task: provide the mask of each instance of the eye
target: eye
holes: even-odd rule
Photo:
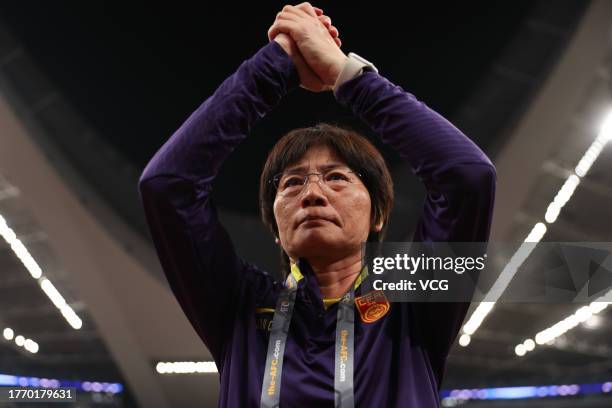
[[[288,176],[288,177],[283,180],[282,179],[281,188],[284,189],[303,185],[303,177],[295,176]]]
[[[348,182],[349,180],[348,176],[343,173],[338,171],[336,171],[329,173],[326,177],[326,181],[337,182]]]

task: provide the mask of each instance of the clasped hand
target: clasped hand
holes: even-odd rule
[[[338,30],[331,23],[331,19],[319,8],[313,7],[310,3],[306,2],[295,6],[287,5],[278,13],[274,22],[268,31],[268,40],[278,42],[285,51],[291,58],[297,70],[300,80],[300,85],[304,88],[314,92],[318,92],[332,89],[335,82],[343,67],[347,57],[340,49],[341,43]]]

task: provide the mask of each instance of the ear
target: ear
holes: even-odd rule
[[[372,226],[371,231],[375,232],[379,232],[381,231],[384,224],[383,220],[382,219],[374,225]]]

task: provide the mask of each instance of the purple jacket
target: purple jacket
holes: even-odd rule
[[[155,245],[170,286],[191,323],[211,352],[220,373],[220,407],[259,407],[267,348],[268,328],[281,284],[264,271],[240,258],[235,252],[230,238],[218,219],[211,197],[212,184],[222,163],[249,133],[250,129],[290,91],[298,87],[299,79],[293,62],[276,42],[271,42],[246,61],[194,112],[153,157],[142,174],[139,185],[142,200]],[[414,97],[375,72],[367,72],[344,83],[337,91],[337,102],[348,107],[406,160],[427,189],[427,196],[413,241],[487,241],[492,217],[496,176],[494,166],[479,148],[449,122]],[[356,310],[354,383],[356,405],[360,407],[439,407],[438,391],[443,377],[446,358],[467,312],[469,303],[395,303],[385,316],[372,323],[362,323]],[[334,407],[334,352],[337,305],[324,309],[318,285],[311,270],[304,268],[285,352],[280,400],[283,407]]]

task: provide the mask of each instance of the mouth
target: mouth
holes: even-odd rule
[[[299,220],[296,226],[296,227],[303,224],[319,224],[327,222],[332,223],[339,226],[339,224],[337,220],[331,217],[315,215],[306,215]]]

